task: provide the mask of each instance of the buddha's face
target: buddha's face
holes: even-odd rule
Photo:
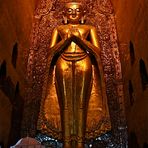
[[[74,23],[78,23],[81,18],[83,14],[82,5],[80,3],[74,2],[70,2],[72,3],[67,3],[66,6],[66,14],[68,21]]]

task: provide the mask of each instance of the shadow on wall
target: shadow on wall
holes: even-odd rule
[[[10,76],[7,76],[7,64],[5,60],[4,60],[0,66],[0,90],[8,97],[10,102],[11,102],[12,108],[11,119],[11,125],[8,143],[8,145],[12,145],[16,143],[21,137],[20,138],[21,125],[23,109],[23,99],[20,94],[19,82],[16,83],[16,86],[13,82]],[[1,141],[0,144],[0,148],[2,148],[4,145],[3,141]]]
[[[145,63],[141,58],[139,62],[140,73],[142,86],[142,87],[144,91],[147,87],[148,89],[148,76],[146,68]]]
[[[17,63],[18,51],[18,44],[16,42],[15,45],[13,47],[12,53],[12,57],[11,61],[14,68],[16,68]]]
[[[136,134],[133,132],[131,132],[129,138],[129,148],[140,148],[138,143]]]
[[[143,146],[143,148],[148,148],[148,144],[146,143],[144,143]]]
[[[0,148],[4,148],[4,143],[2,142],[0,142]]]
[[[131,65],[133,65],[135,61],[135,55],[134,46],[132,42],[130,41],[129,45],[130,55]]]

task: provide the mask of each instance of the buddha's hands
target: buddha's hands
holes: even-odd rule
[[[75,36],[81,38],[81,35],[78,29],[74,27],[72,27],[68,30],[67,34],[67,38],[72,38],[70,37]]]

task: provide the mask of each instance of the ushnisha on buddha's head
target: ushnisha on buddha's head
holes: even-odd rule
[[[67,4],[66,2],[64,13],[64,22],[65,24],[69,23],[76,24],[82,23],[83,25],[84,21],[84,11],[81,3],[79,2],[68,2]]]

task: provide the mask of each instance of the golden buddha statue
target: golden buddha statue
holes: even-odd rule
[[[64,144],[64,148],[84,148],[84,141],[88,134],[92,132],[94,137],[105,132],[110,129],[110,122],[108,126],[102,121],[109,120],[109,116],[104,82],[103,73],[102,67],[100,59],[100,48],[99,41],[97,36],[97,32],[94,26],[89,25],[85,25],[85,21],[84,19],[85,13],[83,9],[82,4],[78,2],[70,2],[66,4],[64,15],[64,24],[59,26],[54,29],[51,40],[49,52],[50,53],[49,60],[52,56],[51,64],[49,72],[49,78],[46,87],[45,98],[41,105],[41,110],[43,110],[46,121],[50,123],[54,129],[61,131]],[[39,129],[49,128],[46,124]]]

